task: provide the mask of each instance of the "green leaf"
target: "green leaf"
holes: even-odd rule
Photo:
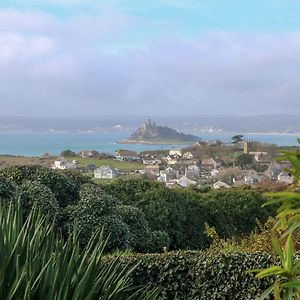
[[[270,286],[267,290],[264,291],[262,295],[257,299],[259,300],[263,300],[267,298],[273,291],[274,289],[274,285]]]
[[[286,244],[286,248],[284,254],[285,252],[285,267],[288,271],[292,271],[294,255],[294,243],[292,234],[290,234],[287,239]]]
[[[271,239],[272,244],[275,254],[281,257],[282,259],[283,257],[283,252],[281,248],[280,244],[278,240],[275,236],[272,236]]]

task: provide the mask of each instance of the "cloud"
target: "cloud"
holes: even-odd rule
[[[300,76],[300,33],[274,34],[242,34],[219,31],[208,31],[189,39],[182,39],[166,36],[144,37],[142,48],[129,38],[133,26],[145,24],[143,21],[135,19],[114,7],[106,7],[96,15],[77,15],[62,20],[48,13],[32,10],[28,11],[6,10],[0,11],[0,102],[2,114],[62,116],[68,115],[123,114],[151,114],[155,115],[180,114],[192,115],[211,114],[239,114],[300,113],[300,102],[298,98],[300,90],[299,80]],[[123,42],[127,42],[129,47],[122,47]],[[118,50],[107,52],[108,48]]]

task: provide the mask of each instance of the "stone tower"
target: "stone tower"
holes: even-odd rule
[[[247,154],[248,152],[248,143],[245,141],[243,146],[244,154]]]

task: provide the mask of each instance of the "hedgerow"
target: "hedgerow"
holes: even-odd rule
[[[140,263],[131,276],[132,284],[139,285],[151,284],[151,287],[160,288],[160,293],[158,299],[162,300],[171,299],[215,300],[219,299],[242,300],[250,300],[255,299],[272,283],[272,278],[264,280],[258,280],[250,270],[268,266],[274,261],[273,256],[265,252],[247,253],[238,252],[227,254],[208,250],[206,251],[179,251],[160,254],[137,254],[126,256],[122,256],[120,260],[124,266],[128,264],[128,267]],[[107,263],[114,259],[111,255],[102,259]]]

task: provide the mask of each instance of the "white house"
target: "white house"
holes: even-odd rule
[[[254,159],[258,162],[266,162],[270,161],[271,157],[268,152],[262,152],[258,151],[260,152],[249,152],[249,154],[254,156]]]
[[[114,178],[118,176],[118,170],[108,166],[103,166],[94,170],[94,178],[103,179],[110,179]]]
[[[80,156],[84,158],[90,158],[95,156],[96,151],[84,150],[83,150],[79,152]]]
[[[125,161],[135,161],[140,159],[138,154],[134,151],[124,150],[119,150],[115,152],[114,156],[116,160]]]
[[[245,176],[244,179],[245,183],[251,185],[255,184],[254,183],[259,181],[259,177],[257,176]]]
[[[196,183],[196,182],[191,180],[185,176],[181,176],[177,181],[177,184],[182,187],[187,187],[193,185],[197,184]]]
[[[232,187],[227,184],[221,181],[216,181],[218,182],[214,183],[213,188],[216,189],[226,188],[230,188]]]
[[[171,149],[170,151],[169,149],[169,154],[170,156],[174,156],[181,157],[182,155],[182,150],[180,149]]]
[[[219,172],[220,174],[220,171],[216,169],[212,169],[214,170],[211,170],[211,176],[214,177],[218,175]]]
[[[203,159],[202,161],[202,165],[206,166],[210,166],[214,168],[214,169],[218,169],[222,164],[222,161],[220,159],[214,158],[209,158],[207,159]]]
[[[67,162],[65,159],[61,158],[60,160],[56,160],[52,166],[50,167],[53,169],[58,169],[62,170],[69,169],[75,169],[76,167],[76,163],[72,162],[72,163]]]
[[[266,176],[272,180],[276,180],[277,179],[279,174],[282,172],[282,168],[281,165],[276,162],[274,162],[270,164],[268,168],[264,173]]]
[[[160,171],[160,175],[157,180],[159,181],[166,182],[170,180],[178,179],[179,175],[179,171],[176,170],[170,167],[166,168],[168,169],[162,170]]]
[[[289,174],[285,172],[281,172],[278,176],[278,181],[282,183],[288,184],[292,184],[294,179],[292,178],[294,177]]]
[[[143,158],[142,161],[144,165],[157,165],[161,164],[161,160],[157,158]]]
[[[174,165],[178,163],[179,161],[180,160],[176,157],[168,155],[165,159],[165,161],[166,161],[168,165]]]

